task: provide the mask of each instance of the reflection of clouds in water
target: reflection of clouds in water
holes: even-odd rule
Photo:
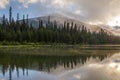
[[[97,59],[93,59],[91,58],[87,60],[86,64],[83,64],[85,65],[78,68],[72,70],[66,71],[60,74],[60,73],[55,75],[46,73],[44,72],[33,71],[31,70],[27,71],[30,73],[27,75],[23,75],[22,70],[23,69],[19,69],[19,73],[20,79],[15,75],[17,74],[15,69],[12,74],[13,78],[12,80],[116,80],[120,79],[120,54],[116,54],[114,55],[110,58],[108,58],[101,62],[96,58]],[[6,80],[8,80],[9,72],[9,70],[5,75],[6,78],[5,79],[3,78],[5,77],[0,74],[0,80],[3,80],[1,79]]]
[[[9,72],[8,70],[5,76],[0,75],[0,80],[57,80],[57,78],[53,75],[43,72],[36,71],[30,70],[29,71],[28,75],[26,74],[23,75],[23,70],[21,69],[19,69],[19,77],[17,77],[17,75],[15,74],[17,74],[16,70],[13,71],[11,79],[9,79]]]
[[[116,54],[112,56],[112,57],[105,60],[100,63],[88,64],[87,64],[82,67],[78,69],[73,70],[66,72],[61,75],[60,76],[60,80],[116,80],[120,79],[120,74],[119,76],[120,72],[120,54]]]

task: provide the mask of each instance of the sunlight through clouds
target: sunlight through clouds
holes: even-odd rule
[[[65,5],[65,4],[63,0],[54,0],[53,2],[52,0],[52,5],[57,5],[58,6],[59,5],[62,9]]]
[[[5,7],[9,4],[9,0],[0,0],[0,8],[3,8],[1,9],[5,8],[7,8]]]
[[[30,4],[42,4],[43,2],[47,4],[43,5],[44,6],[48,6],[54,9],[59,9],[57,10],[65,11],[60,13],[66,14],[70,16],[74,16],[72,17],[80,19],[82,21],[94,23],[103,22],[101,23],[106,24],[111,21],[109,20],[117,15],[120,15],[119,12],[120,14],[120,4],[119,6],[120,0],[88,0],[90,1],[86,0],[48,0],[50,1],[46,0],[18,0],[18,2],[22,3],[23,6],[27,8]],[[71,15],[69,15],[72,13],[75,13]],[[39,9],[35,9],[38,10],[39,12]],[[68,11],[70,14],[67,13]],[[82,15],[81,13],[82,11]],[[77,17],[76,16],[77,14]]]

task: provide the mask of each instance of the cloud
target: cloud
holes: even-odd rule
[[[63,0],[64,5],[67,5],[69,8],[63,7],[65,8],[64,11],[68,11],[69,10],[70,13],[70,10],[72,14],[73,12],[73,16],[76,15],[78,16],[74,18],[77,18],[84,21],[88,22],[97,23],[101,23],[105,24],[106,23],[111,19],[112,19],[117,16],[120,16],[120,0]],[[72,5],[68,5],[68,3],[72,3]],[[70,8],[72,8],[72,9],[68,9]],[[69,15],[68,13],[67,15]]]
[[[0,8],[3,9],[9,4],[9,0],[0,0]]]
[[[117,16],[120,16],[120,0],[14,0],[16,1],[21,4],[22,4],[23,7],[28,8],[30,7],[28,6],[34,5],[34,7],[36,11],[36,12],[43,11],[43,13],[51,13],[58,12],[71,17],[71,16],[82,21],[89,23],[106,23],[110,20]],[[6,4],[7,5],[9,1],[7,0],[1,0],[0,3],[0,7],[3,8],[4,8]]]
[[[28,5],[31,4],[37,3],[39,0],[18,0],[18,2],[22,4],[25,8],[28,8]]]
[[[79,19],[87,22],[98,23],[98,22],[101,23],[105,23],[107,22],[114,17],[119,16],[120,14],[120,7],[119,3],[120,5],[120,0],[63,0],[66,1],[71,2],[76,9],[72,9],[71,12],[74,13],[73,16],[76,15],[78,16],[74,18],[79,18]],[[70,7],[74,8],[72,6],[68,6]],[[76,14],[77,13],[79,14]]]

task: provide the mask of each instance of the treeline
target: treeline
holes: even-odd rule
[[[32,25],[32,23],[29,23],[28,16],[28,14],[26,19],[25,20],[25,15],[23,15],[23,19],[21,21],[19,18],[19,14],[17,14],[17,19],[15,20],[13,19],[12,14],[12,9],[10,6],[9,13],[9,20],[3,15],[2,21],[0,25],[0,42],[9,42],[30,43],[56,43],[73,44],[119,44],[120,42],[120,38],[115,36],[113,36],[109,34],[103,30],[101,29],[99,33],[94,32],[90,32],[90,30],[87,30],[85,26],[83,25],[79,27],[74,23],[73,22],[69,23],[65,21],[63,25],[61,26],[57,25],[57,23],[56,21],[52,22],[50,21],[50,17],[48,17],[48,21],[45,26],[42,20],[39,20],[39,26],[37,26],[37,28]]]

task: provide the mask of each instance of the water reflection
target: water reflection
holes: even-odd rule
[[[30,76],[28,75],[32,74],[33,71],[44,72],[46,72],[51,73],[54,68],[54,70],[56,69],[60,66],[64,67],[64,69],[70,68],[71,69],[76,67],[76,66],[81,64],[81,65],[85,63],[88,59],[92,57],[93,58],[99,58],[100,61],[107,57],[107,54],[101,55],[97,55],[83,54],[71,56],[49,56],[33,55],[23,55],[17,54],[19,55],[13,54],[0,54],[0,72],[1,72],[0,76],[1,80],[2,78],[6,78],[6,80],[13,80],[13,79],[15,80],[20,78],[21,80],[23,76],[25,79],[25,77],[30,78]],[[32,72],[29,70],[33,70]],[[27,80],[29,80],[28,78]],[[37,76],[37,73],[36,74]]]

